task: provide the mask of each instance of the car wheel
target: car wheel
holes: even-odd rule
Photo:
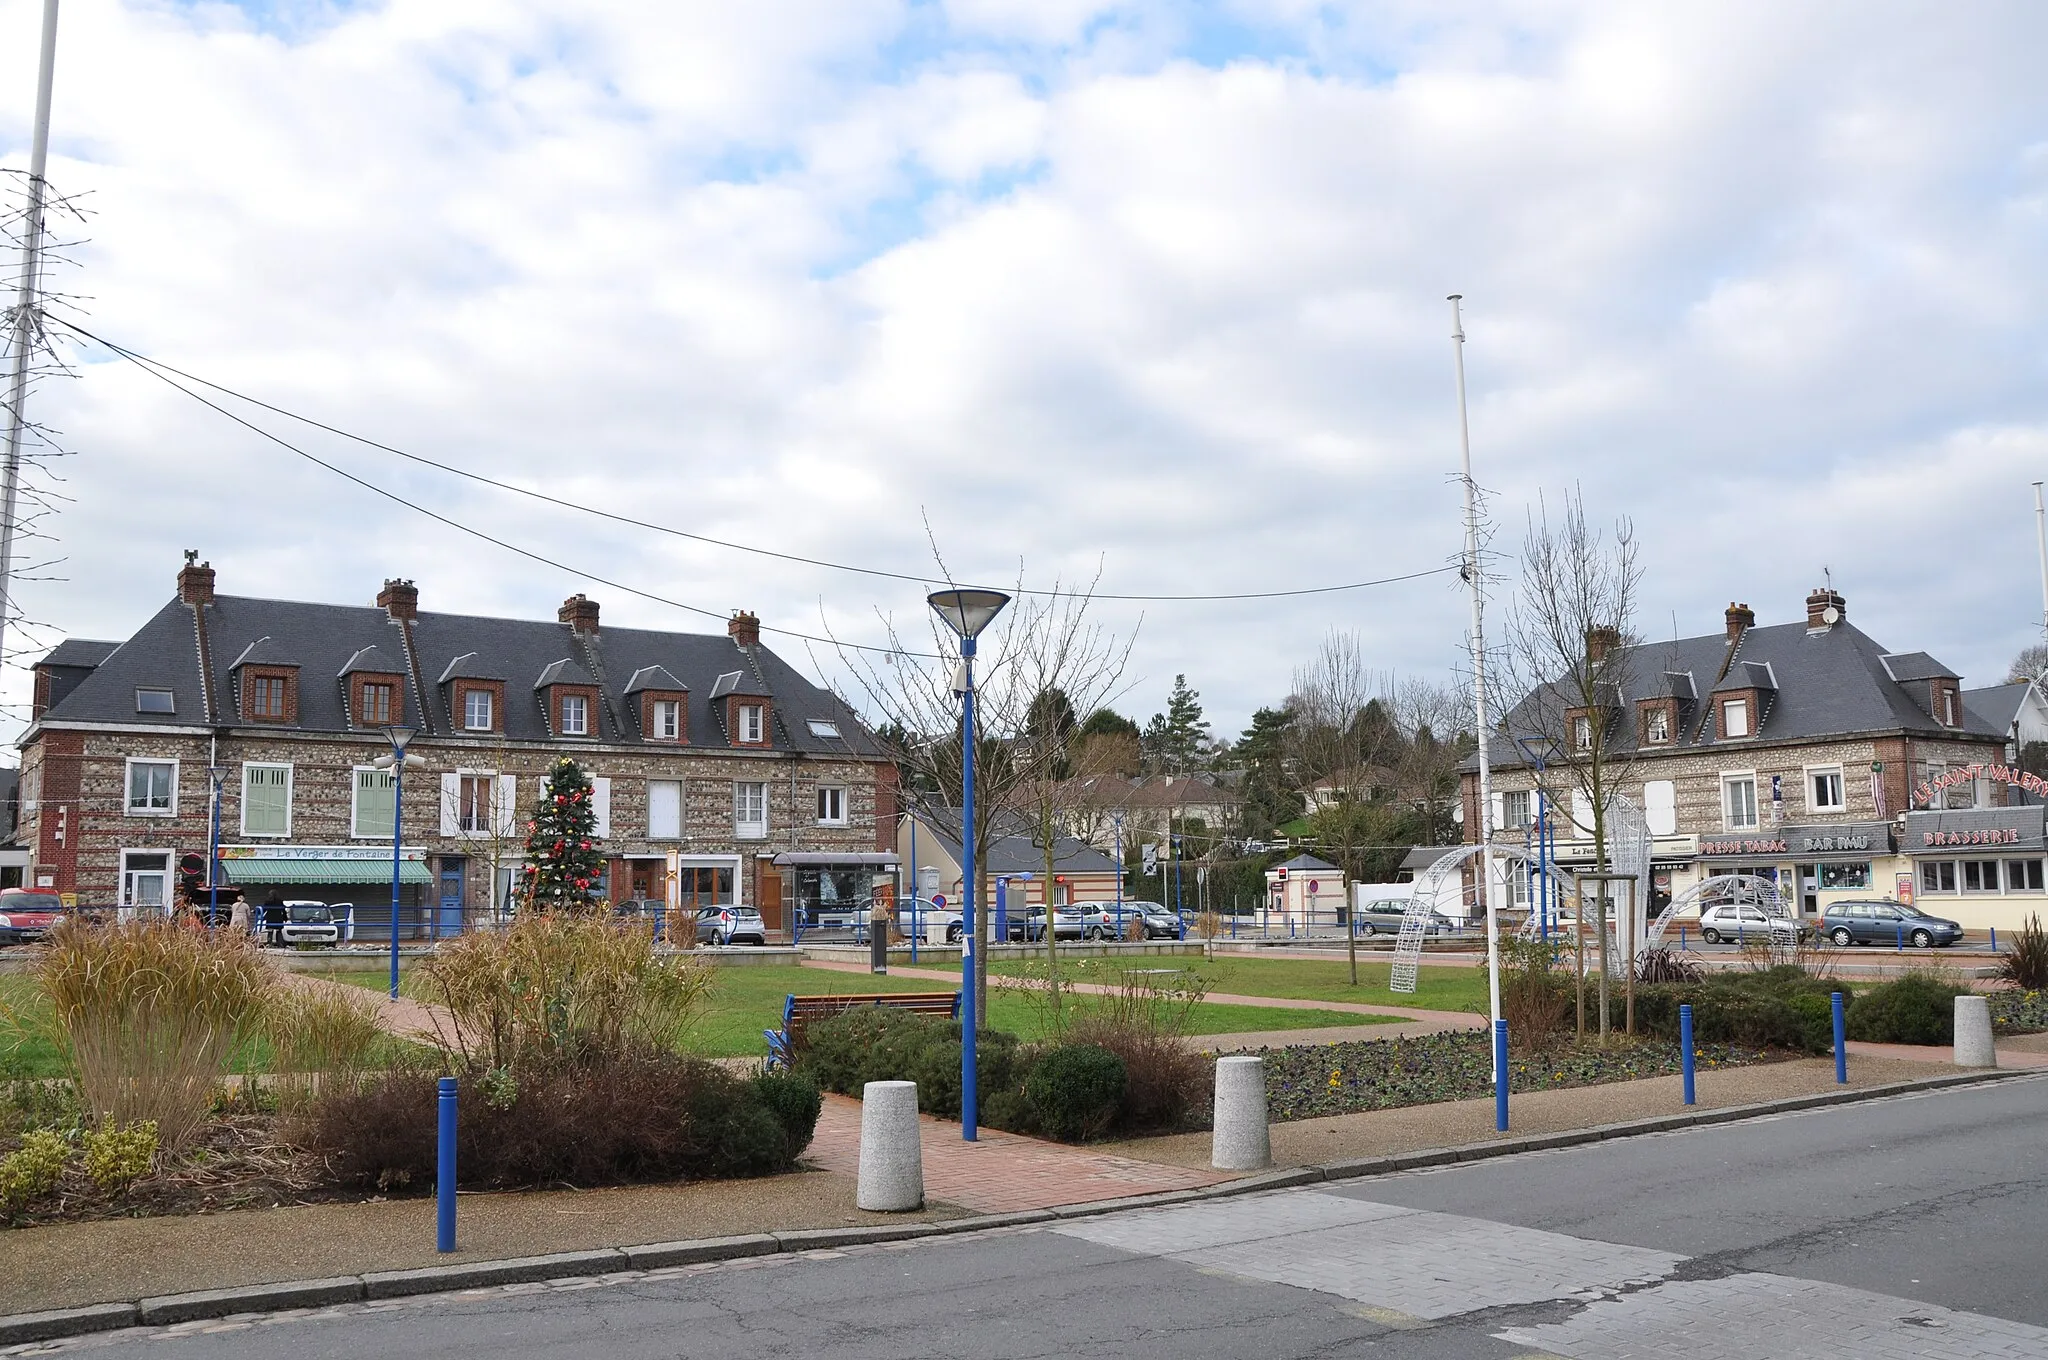
[[[1923,929],[1913,931],[1909,937],[1910,943],[1916,948],[1924,949],[1933,947],[1933,938],[1930,932]]]
[[[1361,927],[1359,934],[1364,938],[1372,938],[1376,936],[1377,930],[1376,925],[1371,922],[1364,922]]]
[[[1829,937],[1837,947],[1848,947],[1854,940],[1851,933],[1847,928],[1839,927],[1831,932]]]
[[[953,945],[960,943],[964,934],[963,924],[955,921],[947,926],[945,934],[946,944]]]
[[[1712,928],[1702,928],[1701,935],[1703,941],[1710,944],[1717,944],[1721,942],[1722,937],[1719,931]]]

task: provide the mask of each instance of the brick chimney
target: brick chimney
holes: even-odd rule
[[[1621,643],[1621,636],[1618,629],[1607,626],[1597,626],[1586,629],[1586,651],[1589,664],[1596,667],[1601,664],[1609,652],[1619,647]]]
[[[1732,645],[1739,643],[1745,631],[1755,626],[1755,613],[1747,604],[1731,602],[1725,613],[1727,642]]]
[[[578,634],[596,634],[599,630],[599,604],[579,592],[565,601],[558,612],[558,621],[568,625]]]
[[[760,638],[760,624],[757,616],[744,610],[734,612],[728,623],[728,632],[738,647],[749,649],[758,647]]]
[[[1846,616],[1846,602],[1841,595],[1831,589],[1816,589],[1807,596],[1807,629],[1809,633],[1826,631]],[[1828,617],[1829,610],[1833,610],[1833,618]]]
[[[197,550],[185,550],[185,564],[178,574],[178,591],[181,602],[195,606],[213,603],[215,594],[215,573],[209,563],[199,563]]]
[[[386,579],[376,599],[376,605],[385,609],[392,620],[407,621],[416,620],[418,609],[418,592],[414,581],[401,579]]]

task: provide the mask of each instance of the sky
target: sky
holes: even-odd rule
[[[574,503],[733,543],[919,577],[979,584],[1156,596],[1294,590],[1437,571],[1461,550],[1457,415],[1447,293],[1463,293],[1474,475],[1485,491],[1495,609],[1513,591],[1530,514],[1576,489],[1596,523],[1630,520],[1642,546],[1641,634],[1716,633],[1731,600],[1786,623],[1826,578],[1847,598],[1849,619],[1893,650],[1929,650],[1977,685],[2043,634],[2031,482],[2048,474],[2048,84],[2048,9],[2033,3],[1565,3],[1560,0],[1132,0],[390,0],[380,3],[63,0],[49,179],[89,212],[51,280],[97,336],[336,428]],[[545,618],[577,590],[600,600],[605,624],[706,632],[721,624],[645,595],[845,642],[926,641],[922,584],[745,554],[524,499],[243,407],[242,414],[350,474],[559,566],[477,540],[306,461],[91,343],[66,343],[72,375],[39,384],[30,410],[69,450],[22,605],[0,694],[22,701],[27,663],[61,636],[124,638],[171,595],[184,548],[212,562],[221,592],[369,605],[386,576],[415,579],[423,609]],[[1234,736],[1333,630],[1354,630],[1375,667],[1448,681],[1462,666],[1468,603],[1453,573],[1362,590],[1240,602],[1096,601],[1093,617],[1133,643],[1117,705],[1143,722],[1185,672],[1220,736]],[[40,0],[0,0],[0,168],[26,166]],[[847,679],[833,648],[770,632],[765,642],[826,682]]]

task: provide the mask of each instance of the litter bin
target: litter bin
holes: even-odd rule
[[[872,906],[868,921],[868,930],[871,958],[871,971],[875,974],[886,974],[889,927],[889,914],[885,904],[878,902]]]

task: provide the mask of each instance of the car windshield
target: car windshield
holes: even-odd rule
[[[56,912],[62,910],[61,898],[55,893],[23,893],[0,894],[0,912],[12,911],[25,912]]]
[[[329,923],[330,919],[328,908],[324,906],[293,906],[289,908],[289,917],[293,922],[316,923]]]

